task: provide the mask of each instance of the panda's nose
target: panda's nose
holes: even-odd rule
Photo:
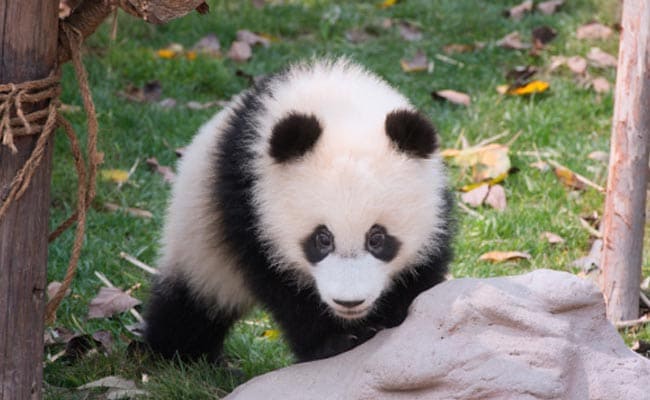
[[[343,306],[347,308],[353,308],[363,303],[365,301],[363,300],[343,300],[333,299],[334,302],[339,305]]]

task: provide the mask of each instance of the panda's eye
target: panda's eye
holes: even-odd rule
[[[372,253],[381,253],[385,243],[386,239],[386,233],[385,228],[375,225],[370,230],[367,235],[367,241],[366,245],[368,250]]]
[[[302,248],[306,258],[311,264],[316,264],[326,258],[335,248],[334,237],[332,233],[323,225],[318,225],[302,242]]]
[[[315,236],[315,240],[317,248],[323,253],[329,253],[333,248],[333,239],[331,234],[328,229],[323,227],[316,232]]]
[[[366,250],[376,258],[385,262],[389,262],[395,258],[401,246],[400,241],[394,236],[390,235],[385,227],[381,225],[375,224],[369,230],[366,234],[366,241],[365,246]]]

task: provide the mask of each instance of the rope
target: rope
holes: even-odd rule
[[[95,108],[91,95],[86,72],[81,59],[82,32],[65,22],[61,22],[59,28],[59,40],[71,51],[72,61],[87,117],[87,127],[88,133],[86,150],[87,162],[84,160],[77,136],[71,124],[58,112],[60,88],[60,70],[43,79],[16,84],[11,83],[0,85],[0,143],[8,147],[14,155],[18,152],[13,139],[18,136],[40,134],[29,157],[5,190],[0,193],[0,221],[5,214],[10,205],[20,199],[28,187],[35,172],[41,164],[47,142],[58,126],[62,127],[71,144],[71,149],[78,177],[77,203],[75,212],[50,234],[50,242],[76,222],[75,235],[67,271],[60,287],[46,305],[45,316],[46,323],[53,323],[56,317],[56,311],[75,275],[84,238],[87,211],[95,195],[95,186],[97,166],[102,162],[102,156],[97,151],[97,142],[98,126]],[[33,103],[49,100],[48,108],[26,113],[24,107],[26,103]],[[39,123],[45,118],[44,124]]]

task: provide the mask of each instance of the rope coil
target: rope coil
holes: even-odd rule
[[[13,139],[19,136],[40,134],[29,157],[6,188],[0,188],[0,222],[11,204],[19,200],[27,189],[34,174],[40,165],[49,139],[53,134],[57,127],[62,127],[71,144],[71,149],[78,177],[77,203],[75,212],[50,234],[49,241],[53,240],[77,221],[71,256],[65,276],[57,292],[46,305],[45,317],[46,323],[53,323],[56,317],[56,311],[74,277],[78,263],[84,236],[87,211],[95,195],[95,186],[97,166],[102,162],[102,154],[97,152],[97,142],[98,126],[95,108],[90,92],[87,75],[81,59],[81,46],[84,38],[80,31],[65,22],[61,22],[59,28],[59,40],[64,43],[71,53],[73,66],[80,90],[87,119],[87,127],[88,133],[86,150],[87,162],[83,156],[78,138],[71,124],[59,113],[60,77],[59,69],[46,78],[17,84],[12,83],[0,85],[0,144],[8,147],[14,155],[18,152]],[[35,104],[48,100],[48,106],[32,112],[25,112],[26,104]]]

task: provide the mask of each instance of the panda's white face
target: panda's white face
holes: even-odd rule
[[[304,239],[302,246],[305,257],[313,266],[312,273],[319,293],[323,301],[328,304],[335,314],[346,319],[362,318],[371,310],[375,301],[389,284],[391,270],[388,264],[398,254],[401,244],[398,239],[388,233],[385,227],[376,224],[368,229],[363,240],[363,248],[344,254],[337,251],[336,237],[326,225],[318,225],[311,234]]]
[[[391,286],[397,274],[431,254],[436,234],[445,230],[445,221],[438,213],[444,209],[445,174],[441,159],[433,153],[435,146],[435,130],[412,107],[405,98],[376,77],[343,64],[301,73],[272,90],[274,97],[264,100],[265,110],[256,122],[260,133],[268,136],[253,148],[257,156],[250,166],[257,178],[253,192],[253,201],[260,223],[258,232],[277,268],[294,270],[303,282],[315,285],[321,298],[337,316],[347,319],[360,319],[368,314],[381,294]]]

